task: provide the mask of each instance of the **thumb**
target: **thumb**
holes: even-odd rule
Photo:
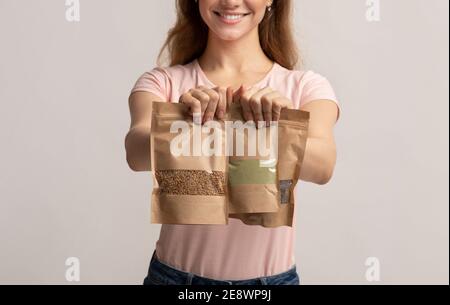
[[[233,90],[230,86],[229,88],[228,86],[226,94],[227,100],[227,109],[229,109],[231,105],[234,101],[233,100]]]
[[[240,101],[241,96],[242,96],[246,89],[245,89],[244,85],[241,85],[235,92],[233,95],[233,103],[239,103]]]

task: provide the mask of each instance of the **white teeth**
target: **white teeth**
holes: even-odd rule
[[[236,20],[241,18],[245,15],[228,15],[220,14],[222,17],[228,20]]]

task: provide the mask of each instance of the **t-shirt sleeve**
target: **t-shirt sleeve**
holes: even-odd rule
[[[139,77],[131,91],[131,93],[142,91],[152,93],[158,96],[164,100],[169,102],[170,78],[165,69],[160,67],[156,67],[150,71],[145,73]]]
[[[302,89],[302,93],[300,103],[300,107],[301,107],[310,102],[317,100],[328,100],[332,101],[337,105],[338,109],[337,121],[339,119],[341,111],[341,107],[340,103],[337,98],[335,92],[330,83],[326,78],[319,74],[315,73],[311,71],[305,73],[300,82],[300,85]]]

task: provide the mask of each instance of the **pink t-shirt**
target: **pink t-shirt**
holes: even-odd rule
[[[285,226],[274,228],[247,225],[236,219],[230,217],[228,225],[162,225],[159,239],[156,244],[156,255],[160,261],[176,269],[213,279],[222,280],[240,280],[273,275],[288,271],[295,263],[295,218],[292,228]],[[207,77],[196,59],[187,65],[178,65],[166,68],[157,67],[143,74],[136,83],[131,92],[141,91],[150,92],[169,102],[177,103],[180,95],[191,89],[201,85],[211,88],[217,87]],[[293,101],[296,109],[311,101],[322,99],[332,100],[340,107],[334,92],[327,79],[311,71],[301,71],[289,70],[275,63],[271,71],[260,81],[255,86],[264,87],[268,86],[280,92]]]

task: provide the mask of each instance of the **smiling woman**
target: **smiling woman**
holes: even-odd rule
[[[256,30],[261,38],[260,44],[261,48],[270,60],[274,61],[289,69],[295,68],[299,60],[299,56],[292,29],[292,0],[276,1],[268,0],[238,1],[238,5],[226,0],[223,5],[218,1],[202,0],[198,1],[186,0],[177,0],[176,4],[177,8],[177,19],[173,28],[169,31],[167,39],[162,48],[158,57],[158,66],[163,65],[162,58],[165,50],[169,51],[170,66],[189,63],[203,54],[207,46],[210,31],[223,39],[227,40],[227,31],[236,31],[232,28],[225,28],[221,18],[216,14],[229,15],[237,14],[241,15],[246,14],[246,25],[240,24],[241,30],[230,39],[237,39],[237,36],[243,36],[251,31]]]
[[[140,77],[132,90],[129,101],[132,121],[131,128],[126,140],[127,158],[131,168],[137,171],[148,171],[150,163],[150,147],[151,106],[152,102],[184,103],[188,110],[186,115],[194,115],[193,120],[200,115],[202,124],[215,120],[223,120],[234,104],[238,104],[244,120],[269,125],[273,121],[279,121],[282,110],[301,109],[310,112],[310,130],[302,164],[288,164],[285,168],[301,168],[300,179],[323,185],[331,178],[336,156],[334,144],[333,128],[338,116],[338,102],[328,79],[312,71],[297,70],[299,56],[292,29],[292,0],[176,0],[177,18],[159,55],[158,66]],[[225,225],[179,225],[163,224],[158,242],[150,264],[148,278],[160,277],[167,284],[229,284],[236,280],[242,284],[256,284],[297,285],[300,280],[295,267],[294,250],[296,224],[294,217],[292,227],[284,225],[268,228],[257,225],[247,225],[242,220],[229,217],[229,223]],[[169,60],[168,67],[163,67],[162,60],[165,50]],[[267,204],[253,196],[252,203]],[[295,181],[285,181],[287,186],[295,185]],[[241,177],[232,176],[235,181],[240,181]],[[242,170],[236,175],[245,175]]]

